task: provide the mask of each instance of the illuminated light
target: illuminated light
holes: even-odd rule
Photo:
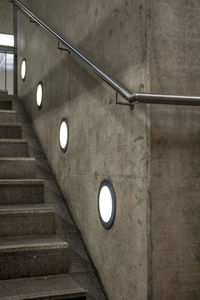
[[[62,152],[66,152],[68,145],[69,135],[69,131],[67,118],[62,118],[61,122],[60,127],[59,137],[60,147],[62,151]]]
[[[21,77],[24,82],[26,75],[26,61],[24,58],[21,65]]]
[[[98,211],[100,220],[102,224],[105,229],[110,229],[112,226],[114,221],[116,209],[116,203],[115,194],[113,186],[111,182],[107,180],[104,180],[100,185],[99,191],[98,194]]]
[[[37,88],[36,99],[37,104],[38,108],[41,108],[43,99],[43,88],[42,83],[39,83]]]

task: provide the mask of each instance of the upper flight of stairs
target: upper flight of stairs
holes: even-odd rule
[[[15,299],[75,299],[79,300],[86,299],[86,292],[76,283],[68,272],[70,266],[69,261],[69,247],[66,241],[56,234],[56,213],[54,207],[44,202],[44,180],[36,179],[36,159],[28,156],[28,143],[22,137],[22,124],[17,122],[17,118],[16,111],[12,110],[12,102],[9,98],[7,92],[1,90],[0,95],[0,299],[8,300]]]

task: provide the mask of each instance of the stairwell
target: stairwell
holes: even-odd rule
[[[0,299],[86,299],[86,290],[88,290],[87,299],[105,299],[97,278],[79,238],[77,231],[68,213],[62,198],[57,188],[44,155],[35,135],[18,99],[9,97],[6,91],[0,91],[0,98]]]

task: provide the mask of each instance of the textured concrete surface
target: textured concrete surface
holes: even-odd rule
[[[186,300],[199,299],[200,290],[199,237],[199,136],[200,112],[199,108],[168,106],[137,106],[134,112],[130,112],[126,107],[116,106],[113,92],[94,76],[76,59],[56,49],[56,41],[20,13],[19,24],[19,66],[24,56],[27,60],[28,68],[26,82],[19,81],[19,94],[31,117],[34,127],[49,161],[66,196],[106,289],[111,300],[126,299],[147,300],[147,276],[149,298],[155,300],[181,299]],[[199,77],[200,72],[199,39],[199,14],[200,10],[198,1],[179,0],[102,1],[60,1],[58,6],[56,1],[45,0],[43,1],[23,1],[103,69],[133,90],[142,90],[161,93],[200,94]],[[117,198],[117,210],[115,223],[111,231],[105,231],[98,220],[96,199],[99,184],[103,178],[110,178],[114,185]],[[59,123],[63,116],[68,117],[70,132],[69,150],[63,155],[58,146]],[[37,84],[42,79],[44,87],[44,102],[41,111],[36,108],[35,97]],[[151,199],[151,243],[148,244],[149,215],[148,206],[148,191]]]
[[[200,262],[199,258],[200,234],[200,204],[199,200],[200,188],[200,174],[199,170],[200,152],[200,108],[160,106],[151,105],[151,174],[152,244],[152,300],[173,300],[177,299],[186,300],[195,300],[200,298]],[[189,95],[200,95],[200,87],[199,83],[200,73],[200,54],[199,49],[200,37],[199,32],[200,10],[199,1],[175,0],[177,1],[165,0],[158,1],[154,0],[151,3],[151,33],[152,37],[150,58],[151,76],[151,92],[170,93],[181,93]]]
[[[27,61],[27,75],[24,83],[19,77],[19,95],[32,120],[33,126],[40,141],[49,162],[67,199],[108,294],[111,300],[129,299],[142,300],[147,298],[147,206],[148,202],[147,183],[147,130],[148,113],[146,106],[138,105],[133,113],[128,107],[115,105],[115,93],[92,74],[75,58],[57,49],[57,42],[20,12],[19,14],[18,57],[19,69],[24,56]],[[39,1],[23,1],[66,38],[86,54],[93,61],[115,78],[133,90],[141,91],[148,88],[147,68],[148,64],[145,47],[146,43],[146,1],[120,1],[90,1],[60,1],[50,0]],[[102,227],[98,217],[97,206],[97,199],[98,187],[104,178],[110,178],[114,186],[117,199],[116,219],[111,230],[107,231]],[[69,121],[70,138],[68,151],[64,154],[60,151],[58,140],[60,120],[65,115]],[[40,79],[43,83],[44,91],[44,100],[41,111],[36,107],[35,97],[37,85]]]
[[[12,5],[9,1],[5,0],[0,0],[0,33],[13,34],[13,9]]]

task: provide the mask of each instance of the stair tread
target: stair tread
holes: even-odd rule
[[[6,254],[14,252],[19,252],[39,250],[46,249],[44,250],[52,249],[56,250],[63,249],[67,249],[68,247],[68,243],[55,235],[50,235],[52,236],[38,236],[18,237],[4,237],[0,238],[0,255],[2,254]]]
[[[4,138],[0,138],[0,143],[27,143],[27,140],[21,139],[17,139],[7,138],[9,139]]]
[[[33,157],[0,157],[0,161],[7,161],[5,160],[12,161],[12,160],[15,161],[25,161],[23,160],[28,161],[33,161],[37,160]]]
[[[53,206],[43,203],[41,204],[26,204],[8,205],[0,205],[0,216],[10,214],[14,215],[15,214],[23,214],[42,213],[55,213],[55,210]]]
[[[35,299],[43,297],[58,296],[65,296],[67,297],[71,295],[78,297],[85,296],[86,291],[79,286],[71,277],[69,274],[60,274],[58,275],[54,275],[35,277],[16,279],[12,279],[8,280],[0,281],[0,291],[1,299],[7,300],[16,299],[14,300],[31,299]]]
[[[16,114],[16,110],[10,110],[4,109],[0,109],[0,113],[7,113],[12,114]]]
[[[40,179],[0,179],[0,185],[3,185],[8,184],[6,185],[13,184],[18,184],[16,185],[23,184],[21,185],[25,184],[27,185],[31,184],[29,185],[36,184],[40,184],[45,182],[44,180]]]
[[[13,122],[15,123],[0,123],[0,126],[5,126],[3,127],[10,126],[14,127],[18,126],[22,126],[22,123],[17,123]]]

